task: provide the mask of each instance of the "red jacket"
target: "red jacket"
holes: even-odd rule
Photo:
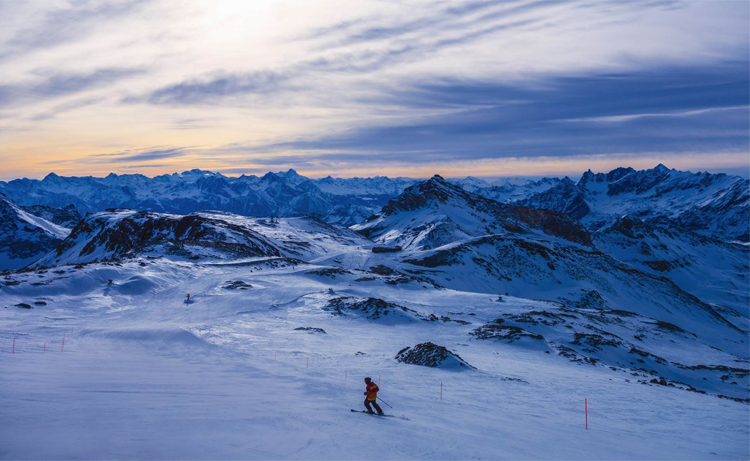
[[[373,382],[370,382],[367,386],[364,395],[366,395],[368,401],[375,401],[377,398],[377,394],[379,390],[378,386]]]

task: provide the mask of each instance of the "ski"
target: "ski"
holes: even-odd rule
[[[384,414],[380,415],[376,413],[370,413],[366,411],[362,410],[359,410],[351,409],[351,412],[368,414],[373,416],[392,417],[396,417],[393,415],[388,415]]]

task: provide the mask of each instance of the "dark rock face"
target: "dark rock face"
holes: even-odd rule
[[[82,217],[76,208],[72,204],[62,208],[57,208],[44,205],[36,205],[20,207],[25,211],[42,218],[53,223],[69,229],[75,227]]]
[[[84,243],[83,247],[76,256],[81,257],[102,254],[105,259],[117,259],[138,254],[158,245],[164,246],[168,252],[180,252],[186,244],[236,256],[281,256],[280,251],[262,236],[244,227],[228,222],[196,215],[177,217],[170,215],[159,215],[148,212],[132,212],[128,210],[110,210],[109,212],[92,215],[78,224],[64,242],[57,247],[56,252],[58,258]]]
[[[392,247],[382,246],[376,246],[372,248],[372,252],[375,253],[391,253],[398,252],[402,251],[402,247],[397,245]]]
[[[589,206],[586,202],[586,195],[585,190],[566,177],[557,185],[543,192],[516,203],[531,208],[556,210],[565,214],[571,217],[579,220],[588,214],[591,210]]]
[[[407,347],[398,352],[395,358],[398,362],[436,368],[461,369],[475,369],[457,354],[441,346],[429,342],[419,344],[413,347]]]

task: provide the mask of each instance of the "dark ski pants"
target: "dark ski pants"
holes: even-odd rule
[[[369,412],[373,411],[370,405],[372,405],[375,409],[377,413],[382,413],[382,409],[380,407],[376,402],[377,401],[371,401],[366,399],[364,403],[365,406]]]

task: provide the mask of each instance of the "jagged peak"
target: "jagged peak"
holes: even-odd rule
[[[567,185],[565,186],[575,185],[575,183],[572,179],[567,176],[566,176],[562,178],[559,183],[560,184]]]
[[[383,212],[390,214],[402,211],[412,210],[425,207],[434,202],[444,203],[454,198],[458,200],[463,200],[468,201],[472,195],[461,187],[447,181],[441,176],[436,174],[428,180],[419,182],[408,187],[399,195],[389,201],[387,205],[383,208]]]

